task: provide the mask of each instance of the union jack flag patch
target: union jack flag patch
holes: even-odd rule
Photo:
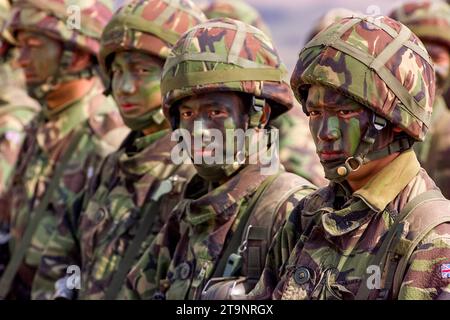
[[[450,264],[442,264],[441,267],[441,277],[445,279],[448,278],[450,279]]]

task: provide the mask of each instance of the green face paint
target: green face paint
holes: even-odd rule
[[[219,181],[228,177],[230,173],[236,170],[231,165],[224,163],[219,164],[195,163],[195,154],[199,158],[208,156],[208,150],[205,150],[209,143],[207,141],[200,150],[194,143],[194,137],[198,136],[203,137],[209,137],[212,129],[220,131],[221,135],[225,140],[219,143],[223,143],[223,160],[228,155],[235,155],[237,147],[234,132],[239,129],[246,130],[248,121],[248,116],[243,101],[238,94],[229,92],[219,93],[214,93],[195,96],[182,100],[179,105],[178,110],[180,118],[180,128],[185,129],[190,133],[191,139],[191,156],[194,160],[195,166],[200,176],[209,181]],[[201,121],[202,132],[198,132],[198,125]]]
[[[136,51],[125,51],[115,54],[112,66],[112,91],[115,99],[119,106],[120,112],[124,120],[125,124],[133,130],[138,131],[150,128],[153,126],[160,125],[164,120],[161,108],[160,77],[162,71],[163,61],[144,53]]]
[[[345,160],[354,155],[360,143],[360,139],[370,124],[372,112],[358,103],[338,93],[337,91],[320,86],[312,86],[309,91],[306,105],[310,118],[310,128],[317,150],[320,159],[326,173],[335,169],[336,165],[343,164]]]
[[[19,53],[18,61],[20,65],[24,70],[27,88],[30,93],[32,94],[35,88],[47,82],[50,78],[56,74],[59,67],[62,50],[62,46],[60,42],[54,39],[48,37],[41,34],[27,31],[21,31],[18,33]]]

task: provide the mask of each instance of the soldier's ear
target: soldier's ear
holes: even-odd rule
[[[78,72],[87,68],[92,62],[91,54],[83,50],[81,50],[75,49],[72,56],[72,61],[70,67],[69,66],[69,71],[74,72]]]

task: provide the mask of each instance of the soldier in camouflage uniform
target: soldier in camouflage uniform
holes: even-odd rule
[[[125,277],[140,252],[135,252],[128,263],[124,258],[134,242],[139,242],[137,234],[141,225],[146,224],[145,241],[138,247],[146,248],[160,230],[172,209],[179,201],[185,183],[195,172],[193,165],[175,165],[169,156],[176,143],[171,141],[169,123],[165,120],[161,107],[160,78],[162,67],[171,47],[183,33],[198,23],[206,21],[204,14],[190,1],[153,0],[144,2],[133,0],[116,12],[102,34],[99,59],[104,72],[111,83],[111,90],[126,124],[132,131],[119,150],[107,157],[85,193],[77,200],[81,205],[75,204],[72,213],[75,226],[68,225],[66,218],[47,246],[33,286],[33,299],[49,299],[53,297],[76,298],[72,291],[65,287],[66,268],[72,264],[81,265],[82,279],[78,299],[115,299],[121,286],[111,289],[121,276],[120,284],[124,283]],[[151,200],[167,182],[172,186],[166,195],[157,201],[158,206],[148,207]],[[71,236],[70,227],[76,230],[77,237]],[[57,288],[54,294],[54,284],[59,278]]]
[[[300,110],[298,106],[286,113],[276,118],[272,124],[279,129],[280,141],[280,160],[287,171],[295,173],[307,179],[318,186],[326,185],[326,181],[323,170],[318,159],[312,137],[309,131],[308,126],[307,118]],[[264,22],[259,12],[243,0],[216,0],[212,2],[203,10],[206,16],[211,19],[224,17],[239,20],[258,28],[266,34],[270,36],[269,28]]]
[[[214,299],[227,297],[231,292],[231,288],[248,291],[256,282],[263,267],[268,243],[289,212],[304,196],[312,191],[312,186],[304,179],[279,168],[265,173],[266,168],[261,161],[250,161],[269,148],[269,143],[262,144],[261,150],[250,151],[249,144],[241,150],[231,143],[233,138],[229,136],[222,143],[224,156],[231,154],[232,160],[239,152],[242,157],[240,161],[213,162],[209,157],[222,151],[208,149],[206,142],[216,130],[223,138],[226,132],[251,129],[261,133],[271,119],[289,110],[292,106],[292,94],[289,86],[285,81],[286,70],[268,37],[259,30],[240,21],[225,18],[211,20],[190,30],[177,42],[163,69],[162,83],[163,107],[164,113],[174,129],[180,128],[189,135],[183,141],[198,173],[188,184],[182,201],[173,211],[168,221],[128,277],[128,287],[127,298],[138,299]],[[196,145],[195,138],[203,138],[200,145]],[[255,144],[262,140],[250,139]],[[280,164],[275,156],[274,163]]]
[[[42,111],[28,129],[11,187],[2,199],[2,208],[7,215],[12,242],[10,240],[11,259],[0,281],[0,297],[24,299],[29,298],[32,281],[44,247],[55,230],[58,218],[63,216],[67,209],[67,204],[82,191],[86,182],[93,174],[101,159],[116,149],[129,130],[125,128],[113,100],[103,97],[104,87],[95,70],[101,31],[112,15],[109,4],[95,1],[89,3],[57,0],[43,1],[27,0],[14,3],[15,12],[10,27],[20,46],[19,62],[25,71],[27,90],[42,104]],[[80,28],[68,25],[72,19],[70,6],[77,4],[80,11]]]
[[[433,112],[430,130],[425,141],[419,144],[415,148],[419,160],[430,176],[440,188],[446,197],[450,199],[450,111],[444,99],[443,94],[449,88],[450,80],[450,5],[444,2],[419,2],[415,3],[407,3],[393,11],[390,16],[406,25],[421,39],[430,55],[435,65],[437,81],[435,105],[433,107]]]
[[[6,27],[10,12],[10,5],[8,0],[0,0],[0,28],[1,32],[0,47],[0,130],[0,195],[6,190],[10,181],[25,134],[25,126],[29,123],[39,110],[37,102],[30,98],[25,90],[24,84],[23,71],[19,68],[13,66],[13,58],[16,51],[13,40]]]
[[[450,203],[440,193],[433,181],[421,167],[411,147],[414,142],[423,140],[429,126],[435,92],[435,77],[431,59],[419,39],[405,26],[387,17],[381,16],[375,19],[368,17],[345,18],[318,34],[301,52],[291,80],[291,86],[310,118],[310,126],[326,175],[331,181],[329,185],[304,198],[294,210],[272,244],[263,275],[248,298],[259,299],[450,299],[450,283],[449,270],[450,260]]]

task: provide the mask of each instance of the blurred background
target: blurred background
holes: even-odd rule
[[[329,10],[333,8],[341,7],[362,12],[362,13],[375,15],[382,14],[389,14],[392,8],[397,6],[404,1],[392,0],[247,0],[247,2],[257,9],[262,15],[265,21],[269,26],[278,50],[284,61],[291,71],[294,67],[298,54],[305,42],[305,40],[316,21]],[[193,0],[195,3],[203,5],[213,0]],[[116,7],[120,6],[123,0],[116,0]]]

